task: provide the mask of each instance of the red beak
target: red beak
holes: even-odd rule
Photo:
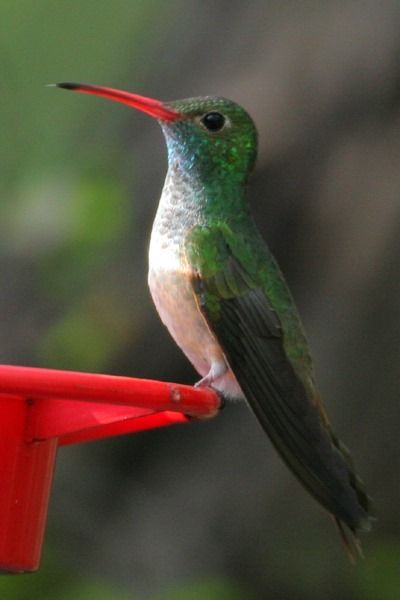
[[[135,94],[107,87],[75,83],[64,82],[56,84],[56,86],[62,88],[99,96],[125,104],[148,114],[157,119],[165,121],[174,121],[182,118],[183,115],[164,104],[160,101]]]

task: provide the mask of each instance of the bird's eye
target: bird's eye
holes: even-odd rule
[[[225,125],[226,119],[223,114],[215,111],[211,111],[202,116],[200,120],[202,124],[208,131],[213,132],[217,132],[222,130]]]

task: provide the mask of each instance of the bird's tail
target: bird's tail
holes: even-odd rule
[[[375,518],[375,513],[372,499],[367,493],[363,482],[356,472],[350,452],[343,442],[335,435],[329,425],[328,426],[332,442],[339,451],[347,464],[350,479],[350,483],[356,494],[359,503],[366,515],[366,517],[357,529],[347,527],[341,519],[332,515],[334,521],[337,527],[344,547],[347,555],[350,561],[355,564],[358,558],[364,558],[361,542],[358,536],[358,531],[367,532],[371,529],[371,523]]]
[[[364,558],[361,542],[356,532],[352,530],[348,530],[344,524],[339,518],[332,516],[333,519],[337,527],[344,549],[349,560],[352,564],[356,563],[358,558]]]

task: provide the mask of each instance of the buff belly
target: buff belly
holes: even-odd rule
[[[212,382],[212,387],[229,397],[237,398],[243,395],[237,382],[227,363],[219,344],[209,328],[197,305],[195,297],[188,275],[181,271],[167,270],[156,271],[150,268],[148,280],[152,297],[161,319],[175,341],[202,377],[207,376],[212,370],[221,374]]]

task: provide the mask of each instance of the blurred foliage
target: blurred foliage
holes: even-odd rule
[[[396,600],[399,595],[399,583],[400,579],[399,570],[400,544],[398,539],[381,540],[376,546],[368,555],[368,560],[363,561],[355,575],[354,584],[355,597],[365,600],[371,600],[375,599],[384,600]]]
[[[8,600],[30,600],[35,597],[41,600],[53,600],[55,597],[60,600],[134,600],[137,596],[131,592],[129,594],[98,580],[91,580],[83,576],[77,577],[61,569],[55,560],[48,564],[44,563],[40,572],[35,575],[22,575],[18,577],[8,577],[0,580],[0,594]],[[207,579],[197,583],[183,584],[161,594],[156,594],[150,600],[242,600],[245,596],[247,600],[252,600],[252,596],[242,588],[228,581],[220,579]]]
[[[59,561],[54,558],[50,558],[50,552],[46,552],[46,558],[43,562],[42,568],[38,573],[8,577],[1,577],[0,582],[0,591],[1,597],[10,600],[28,600],[35,598],[42,600],[52,600],[56,598],[62,600],[129,600],[133,600],[132,596],[126,594],[116,588],[84,576],[78,577],[62,567]]]
[[[64,215],[63,226],[68,232],[63,239],[59,239],[59,245],[40,262],[39,280],[54,302],[64,303],[70,289],[85,289],[89,281],[93,283],[101,276],[101,271],[108,267],[114,246],[126,228],[126,216],[128,211],[124,197],[111,178],[100,178],[94,174],[93,179],[87,179],[76,187],[68,202],[68,213]],[[78,298],[76,303],[69,306],[59,321],[54,324],[42,339],[38,349],[40,363],[52,367],[63,364],[65,368],[78,369],[85,365],[86,370],[94,371],[104,369],[113,354],[119,349],[120,345],[125,339],[124,330],[129,325],[114,305],[113,300],[109,294],[93,291],[89,297]],[[50,279],[52,283],[50,290],[48,284]]]
[[[202,581],[180,586],[168,592],[156,596],[151,600],[198,600],[202,599],[213,600],[243,600],[244,597],[247,600],[254,600],[250,592],[235,584],[226,580],[218,579],[206,579]]]
[[[40,264],[43,280],[43,285],[47,287],[48,279],[52,277],[52,286],[48,291],[54,295],[54,299],[61,301],[70,288],[83,286],[89,277],[94,281],[98,274],[97,269],[101,267],[112,252],[113,247],[126,228],[127,221],[126,217],[128,210],[125,196],[110,175],[102,178],[95,174],[75,185],[68,198],[66,205],[62,210],[63,214],[61,226],[63,230],[56,241],[57,245],[53,244],[51,255],[47,254]],[[17,232],[18,238],[22,240],[24,236]]]
[[[400,453],[398,431],[400,308],[399,49],[400,5],[397,1],[308,3],[179,0],[135,2],[20,0],[0,3],[0,52],[2,57],[0,175],[0,261],[3,283],[0,298],[1,361],[193,382],[194,373],[157,320],[146,286],[147,241],[166,165],[165,148],[156,124],[124,107],[45,86],[49,83],[69,80],[110,85],[165,99],[213,93],[238,100],[254,115],[260,132],[260,156],[251,186],[254,214],[287,276],[305,320],[324,396],[338,430],[352,450],[378,506],[376,530],[365,540],[365,559],[353,568],[347,564],[333,529],[279,462],[245,406],[232,405],[215,421],[64,450],[59,455],[44,562],[38,574],[0,578],[0,597],[8,600],[45,599],[75,600],[206,600],[340,598],[344,600],[393,600],[400,589],[400,525],[398,515]]]

